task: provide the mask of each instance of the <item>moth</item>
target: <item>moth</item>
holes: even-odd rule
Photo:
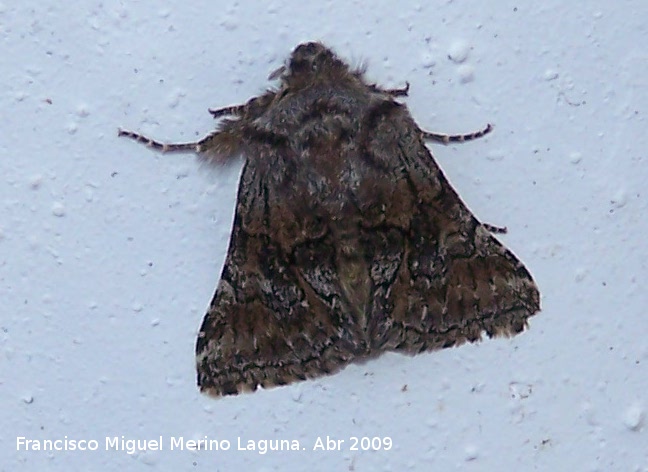
[[[399,98],[407,95],[408,88],[386,89],[365,80],[363,69],[353,69],[326,46],[316,41],[298,45],[285,64],[269,76],[280,85],[240,105],[208,110],[220,121],[215,131],[196,143],[164,144],[134,132],[119,130],[119,134],[162,152],[193,152],[209,163],[222,164],[242,155],[244,160],[230,242],[221,278],[199,332],[196,345],[197,384],[203,392],[216,396],[232,395],[332,374],[352,362],[387,351],[415,354],[481,340],[483,333],[490,337],[515,335],[525,329],[528,318],[540,310],[539,291],[527,268],[491,234],[498,229],[480,222],[464,204],[431,155],[424,141],[447,143],[472,140],[488,133],[491,127],[466,135],[448,135],[422,131]]]

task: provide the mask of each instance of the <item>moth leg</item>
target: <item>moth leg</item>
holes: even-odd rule
[[[401,88],[385,89],[382,88],[376,84],[369,84],[368,87],[373,91],[379,93],[391,95],[393,97],[408,96],[408,93],[410,86],[409,82],[406,82],[406,86]]]
[[[482,137],[491,132],[493,128],[491,124],[487,124],[487,126],[481,130],[475,132],[464,134],[452,135],[437,133],[432,132],[422,131],[422,136],[424,140],[429,140],[441,143],[442,144],[448,144],[452,142],[463,142],[473,140]]]
[[[408,96],[408,92],[410,87],[410,83],[408,82],[407,81],[405,87],[399,88],[387,89],[383,91],[393,97]]]
[[[230,106],[214,109],[208,109],[208,112],[216,119],[225,116],[233,115],[238,116],[242,115],[245,111],[246,105],[233,105],[235,106]]]
[[[213,138],[213,134],[206,137],[197,142],[179,143],[162,143],[147,137],[141,134],[126,130],[118,129],[118,136],[126,137],[141,143],[148,147],[159,151],[163,153],[174,152],[192,152],[199,153],[205,150],[204,145],[209,140]]]
[[[495,234],[506,234],[508,231],[507,227],[501,227],[493,225],[486,223],[482,223],[482,226],[488,231]]]

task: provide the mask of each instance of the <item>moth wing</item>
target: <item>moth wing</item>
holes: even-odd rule
[[[479,340],[484,332],[490,337],[503,335],[511,336],[523,331],[527,324],[527,319],[540,309],[538,289],[530,274],[517,258],[478,224],[471,240],[465,240],[450,248],[431,237],[407,239],[401,264],[391,278],[380,279],[373,294],[370,330],[374,350],[399,350],[414,354],[419,352],[449,347]],[[394,251],[375,254],[374,267],[381,267]],[[375,269],[373,272],[387,275],[386,271]]]
[[[360,353],[356,331],[341,328],[349,306],[342,299],[334,263],[334,246],[315,241],[306,241],[289,254],[274,238],[267,234],[269,213],[267,194],[269,190],[252,164],[247,163],[242,173],[234,224],[227,256],[220,282],[199,333],[196,347],[197,378],[201,391],[217,396],[256,390],[258,386],[271,387],[335,372],[353,360]]]
[[[540,310],[539,291],[529,272],[519,260],[506,248],[476,219],[451,186],[421,139],[422,132],[413,133],[419,128],[401,107],[392,112],[403,113],[400,118],[411,121],[407,126],[396,127],[394,118],[377,120],[375,136],[383,136],[379,141],[370,141],[369,148],[375,162],[397,162],[391,180],[392,191],[400,194],[383,199],[384,216],[380,219],[391,223],[391,230],[368,229],[364,237],[374,249],[370,272],[374,289],[369,316],[369,336],[374,350],[397,350],[412,353],[442,348],[479,340],[484,332],[489,336],[514,335],[524,330],[528,318]]]

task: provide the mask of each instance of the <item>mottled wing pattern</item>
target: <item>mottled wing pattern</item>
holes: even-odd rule
[[[316,161],[307,167],[290,169],[290,147],[275,146],[273,157],[284,156],[280,165],[260,166],[249,160],[242,175],[231,242],[220,285],[204,321],[197,343],[198,381],[201,389],[215,395],[234,394],[332,373],[353,360],[389,350],[415,353],[478,340],[485,331],[489,336],[515,334],[525,327],[526,319],[539,309],[539,294],[526,268],[477,221],[444,177],[421,138],[422,134],[404,107],[394,102],[378,104],[367,112],[360,127],[351,126],[344,132],[363,145],[348,150],[341,142],[328,141],[329,151],[317,150],[329,167],[339,165],[334,174],[358,176],[354,184],[347,182],[335,192],[345,192],[344,219],[318,218],[323,203],[314,198],[300,198],[299,184],[309,180],[299,173],[317,169]],[[272,166],[283,170],[281,176],[270,170]],[[403,127],[402,120],[412,121]],[[261,147],[256,154],[265,155]]]
[[[417,133],[409,131],[419,129],[404,108],[396,107],[375,121],[375,136],[395,136],[390,141],[369,139],[369,152],[376,162],[398,161],[401,165],[392,170],[392,182],[403,188],[401,203],[408,201],[410,206],[397,208],[390,220],[397,222],[398,215],[406,213],[410,220],[387,231],[379,231],[379,223],[365,231],[365,239],[372,241],[376,251],[371,262],[371,277],[374,285],[370,318],[373,348],[400,350],[411,353],[447,347],[480,339],[483,332],[490,336],[517,334],[525,328],[527,319],[540,309],[539,292],[530,274],[517,258],[488,232],[471,213],[448,182]],[[410,126],[402,126],[402,118],[410,122]]]
[[[251,163],[247,163],[242,174],[235,220],[227,257],[219,285],[199,334],[196,348],[197,356],[198,384],[202,390],[216,396],[256,390],[258,386],[271,387],[335,372],[350,362],[359,353],[354,340],[358,337],[349,320],[345,320],[350,306],[342,299],[335,263],[335,243],[327,236],[297,242],[289,253],[276,238],[276,234],[268,234],[268,219],[277,217],[271,213],[282,212],[281,204],[267,194],[272,191]],[[294,206],[286,200],[286,211]],[[269,200],[277,202],[272,209]],[[281,224],[291,225],[290,219]]]

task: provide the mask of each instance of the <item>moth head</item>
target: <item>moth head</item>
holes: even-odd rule
[[[348,66],[342,61],[328,48],[321,43],[317,42],[309,42],[298,45],[292,53],[286,65],[278,69],[269,76],[270,80],[280,78],[287,86],[292,87],[309,83],[327,78],[338,76],[348,71]]]

